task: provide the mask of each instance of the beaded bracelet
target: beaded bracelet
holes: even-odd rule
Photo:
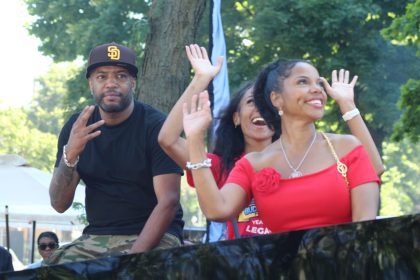
[[[203,161],[204,162],[199,163],[195,163],[187,162],[186,164],[186,168],[190,170],[194,170],[202,168],[209,168],[213,165],[211,165],[211,160],[212,159],[208,158]]]
[[[77,156],[76,161],[72,164],[68,161],[67,156],[67,150],[66,152],[67,145],[64,145],[63,148],[63,157],[64,163],[65,163],[67,167],[72,168],[74,168],[77,164],[79,161],[79,156]]]
[[[356,116],[360,114],[360,111],[356,108],[353,109],[349,111],[344,114],[343,115],[342,117],[344,121],[348,121],[355,117]]]

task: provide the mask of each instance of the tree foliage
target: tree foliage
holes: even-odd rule
[[[38,18],[29,28],[30,33],[35,35],[40,38],[42,43],[40,49],[44,54],[50,56],[57,62],[64,61],[71,61],[80,56],[87,57],[91,48],[101,42],[107,42],[111,39],[138,48],[140,47],[137,41],[133,41],[137,35],[135,33],[140,32],[145,33],[147,22],[147,11],[151,1],[133,0],[114,0],[110,1],[104,0],[84,0],[62,1],[52,1],[26,0],[28,11],[31,15],[36,15]]]
[[[381,187],[381,203],[382,205],[380,214],[387,216],[396,216],[406,214],[420,213],[420,190],[418,181],[418,177],[420,173],[420,167],[418,163],[420,160],[420,145],[413,144],[406,140],[397,143],[385,143],[384,148],[384,161],[387,171],[382,177],[383,183]]]
[[[419,80],[420,66],[416,70],[416,76],[409,80],[401,89],[401,98],[398,106],[404,111],[400,120],[396,125],[393,135],[393,139],[398,141],[402,140],[405,136],[414,142],[418,142],[420,133],[420,125],[418,121],[420,118],[420,78]],[[391,25],[383,30],[382,33],[384,37],[392,41],[393,43],[401,45],[414,46],[417,50],[417,56],[420,57],[420,0],[416,0],[416,3],[409,3],[406,8],[406,12],[404,15],[394,18]],[[417,65],[419,64],[419,60],[417,57]]]
[[[369,127],[379,148],[383,140],[393,132],[393,125],[399,118],[401,113],[396,107],[399,97],[400,86],[419,72],[419,63],[413,63],[414,49],[393,45],[381,36],[380,31],[391,24],[394,19],[404,14],[406,5],[413,1],[356,0],[352,1],[334,0],[304,0],[296,1],[258,0],[236,1],[222,1],[222,16],[227,41],[230,83],[233,89],[246,80],[253,79],[263,65],[280,58],[303,58],[311,60],[318,68],[323,76],[329,77],[332,69],[346,68],[360,77],[357,89],[358,106],[364,114]],[[177,2],[176,10],[181,5],[188,8],[184,18],[179,18],[166,5],[168,0],[142,1],[138,0],[122,1],[101,0],[93,1],[83,0],[69,1],[26,0],[30,13],[39,17],[30,27],[30,32],[42,40],[41,51],[58,61],[74,59],[79,56],[86,57],[91,47],[105,41],[118,41],[135,48],[139,55],[139,66],[141,70],[140,85],[141,99],[156,106],[164,111],[168,112],[182,91],[188,80],[188,65],[184,54],[183,45],[190,43],[177,38],[181,32],[183,38],[194,38],[199,31],[197,41],[205,45],[208,39],[207,20],[202,20],[202,28],[193,32],[187,28],[182,29],[185,24],[190,23],[190,29],[199,24],[199,20],[194,21],[192,15],[198,16],[203,14],[203,5],[186,5],[186,0]],[[69,110],[79,109],[91,101],[83,74],[69,81],[68,86],[71,90],[66,101]],[[329,106],[333,108],[326,117],[323,126],[327,130],[340,132],[345,130],[345,124],[340,120],[337,106]],[[170,45],[166,54],[158,50],[159,44]],[[173,22],[163,20],[170,17]],[[174,25],[180,31],[174,32]],[[147,49],[145,42],[150,44]]]
[[[16,154],[24,157],[30,165],[45,171],[52,171],[53,164],[55,160],[55,149],[52,148],[56,146],[56,136],[49,133],[44,133],[33,127],[33,126],[27,117],[27,113],[23,109],[19,108],[15,109],[12,108],[0,110],[0,131],[2,132],[0,138],[0,154]]]
[[[329,77],[332,69],[346,68],[360,77],[356,90],[358,106],[362,111],[379,149],[383,140],[392,133],[392,125],[401,115],[395,105],[399,98],[399,87],[418,72],[419,63],[413,64],[414,51],[401,46],[395,46],[383,39],[380,33],[381,29],[388,26],[393,19],[389,14],[402,15],[407,1],[343,1],[339,0],[281,1],[272,0],[262,1],[225,1],[223,7],[229,53],[231,85],[236,85],[245,80],[252,79],[262,66],[274,60],[284,58],[304,58],[312,61],[318,68],[322,76]],[[321,125],[323,129],[341,132],[346,130],[344,122],[340,122],[338,108],[330,105],[331,110]]]
[[[397,44],[409,45],[410,46],[415,46],[417,50],[417,55],[420,56],[420,37],[419,39],[420,31],[420,0],[417,0],[413,3],[409,3],[407,4],[405,13],[403,15],[395,17],[392,21],[391,25],[383,30],[381,31],[385,38],[392,40]]]
[[[117,42],[129,46],[142,56],[144,45],[139,43],[147,35],[147,11],[151,1],[136,0],[118,1],[94,0],[54,1],[32,0],[25,0],[29,13],[37,18],[29,27],[29,33],[38,37],[41,41],[40,51],[45,55],[52,57],[55,62],[72,61],[80,57],[86,59],[92,47],[107,42]],[[84,71],[85,67],[81,67],[77,75],[67,78],[67,94],[63,101],[63,105],[67,112],[66,116],[92,103]],[[142,65],[139,60],[138,66]]]
[[[26,0],[29,13],[38,18],[29,26],[29,32],[41,39],[42,44],[40,49],[44,54],[52,57],[55,62],[73,60],[79,57],[86,59],[90,51],[94,46],[108,42],[117,42],[128,46],[135,50],[138,55],[140,93],[142,100],[166,111],[173,105],[189,81],[189,65],[185,58],[184,49],[185,45],[196,41],[197,31],[205,6],[206,0],[156,0],[152,1],[132,0],[123,1],[107,0],[86,0],[64,1]],[[65,100],[65,104],[68,109],[73,111],[78,110],[92,102],[83,71],[68,81],[69,98]]]
[[[41,131],[58,135],[63,125],[65,116],[64,114],[65,110],[63,99],[65,101],[68,94],[68,90],[66,80],[76,76],[79,71],[79,67],[73,63],[62,63],[60,64],[54,64],[44,76],[37,78],[35,92],[32,101],[28,110],[28,117],[32,124]]]
[[[181,204],[183,207],[184,214],[183,219],[185,223],[185,227],[205,227],[206,223],[206,220],[204,215],[199,208],[197,195],[195,190],[189,186],[186,180],[185,175],[181,181]]]
[[[420,138],[420,127],[419,123],[420,115],[420,80],[416,80],[410,79],[406,84],[401,87],[401,98],[399,102],[399,107],[404,110],[400,120],[395,126],[395,130],[392,136],[393,141],[394,140],[400,141],[406,137],[414,143],[418,142]]]

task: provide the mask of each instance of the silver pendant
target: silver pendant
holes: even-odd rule
[[[302,176],[303,175],[302,172],[298,171],[299,170],[295,170],[290,174],[289,178],[293,178]]]

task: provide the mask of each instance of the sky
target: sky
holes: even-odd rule
[[[8,0],[2,2],[0,12],[0,29],[1,43],[0,60],[2,64],[0,68],[0,83],[2,87],[0,91],[0,108],[9,107],[18,107],[27,106],[32,98],[33,92],[34,79],[46,73],[51,63],[51,59],[45,57],[38,51],[39,39],[30,36],[24,26],[32,19],[27,13],[25,4],[20,0]]]

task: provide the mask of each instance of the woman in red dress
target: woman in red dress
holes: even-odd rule
[[[207,91],[192,97],[190,108],[185,102],[183,124],[187,142],[191,169],[201,209],[209,220],[225,221],[237,215],[254,198],[259,214],[265,225],[274,232],[288,231],[370,219],[375,219],[378,210],[379,192],[378,188],[379,182],[378,174],[382,173],[382,165],[377,151],[360,115],[354,104],[354,95],[353,90],[358,77],[349,80],[349,72],[342,70],[333,72],[331,85],[323,78],[312,64],[306,61],[295,60],[275,62],[266,67],[259,75],[254,87],[254,98],[258,109],[270,128],[282,130],[280,138],[259,152],[249,153],[238,161],[230,173],[225,185],[219,190],[209,169],[205,147],[204,136],[211,121],[210,108]],[[336,100],[353,134],[358,136],[323,133],[315,129],[315,122],[323,117],[327,97],[326,93]]]

